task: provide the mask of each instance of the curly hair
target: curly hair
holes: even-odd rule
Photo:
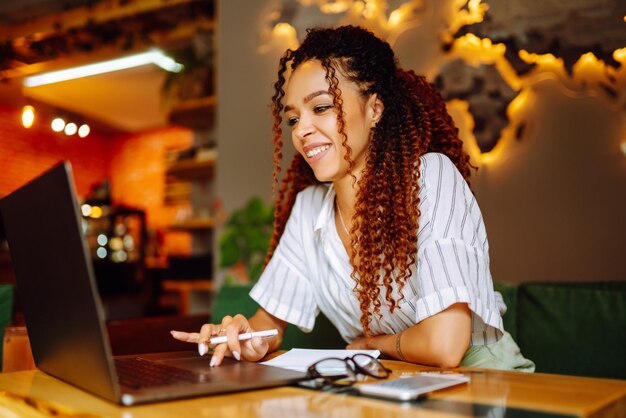
[[[469,157],[464,151],[456,128],[441,96],[425,78],[399,68],[391,46],[361,27],[345,26],[333,29],[321,28],[308,30],[306,38],[298,49],[286,51],[279,61],[278,78],[274,85],[275,93],[272,98],[274,158],[274,191],[279,181],[282,156],[282,118],[285,78],[289,65],[292,71],[305,62],[313,60],[320,62],[325,71],[337,118],[339,132],[345,152],[345,158],[349,165],[348,172],[356,183],[356,178],[352,172],[355,166],[345,130],[344,112],[336,72],[340,72],[346,79],[356,84],[364,98],[375,93],[384,104],[383,114],[373,130],[368,146],[364,172],[359,181],[350,236],[353,251],[350,256],[355,289],[359,302],[364,335],[369,335],[371,314],[380,315],[381,300],[380,293],[384,287],[384,298],[392,313],[401,300],[395,300],[393,296],[394,282],[399,292],[408,280],[416,264],[417,250],[417,235],[420,217],[419,200],[420,156],[428,152],[439,152],[447,155],[466,179],[470,177]],[[303,157],[298,154],[294,158],[283,177],[280,189],[275,195],[275,218],[273,234],[266,260],[270,260],[283,233],[297,194],[308,186],[320,183]]]

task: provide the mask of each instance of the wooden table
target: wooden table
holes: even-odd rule
[[[421,417],[429,418],[485,416],[492,417],[549,417],[554,416],[605,417],[626,418],[626,381],[543,374],[530,374],[479,369],[462,369],[461,370],[472,377],[471,383],[438,391],[426,399],[408,403],[379,400],[345,394],[334,394],[293,387],[284,387],[123,408],[86,393],[36,370],[0,374],[0,416],[40,417],[44,416],[146,418],[176,417],[279,418],[286,417],[388,418]],[[393,376],[409,375],[432,368],[394,361],[385,361],[386,365],[394,370]],[[6,415],[6,410],[16,413]]]

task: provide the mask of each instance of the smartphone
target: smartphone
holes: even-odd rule
[[[413,400],[430,392],[460,384],[466,383],[470,381],[470,377],[460,374],[439,374],[425,373],[377,383],[358,385],[357,390],[364,395],[388,398],[397,400],[406,401]]]

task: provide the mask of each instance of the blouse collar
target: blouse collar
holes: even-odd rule
[[[336,193],[334,189],[334,185],[331,183],[329,183],[327,192],[323,200],[321,209],[319,213],[313,230],[317,233],[327,226],[334,216],[334,205]]]

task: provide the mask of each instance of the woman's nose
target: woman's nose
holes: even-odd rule
[[[296,126],[294,133],[298,139],[303,139],[309,135],[314,132],[314,126],[308,118],[301,117]]]

